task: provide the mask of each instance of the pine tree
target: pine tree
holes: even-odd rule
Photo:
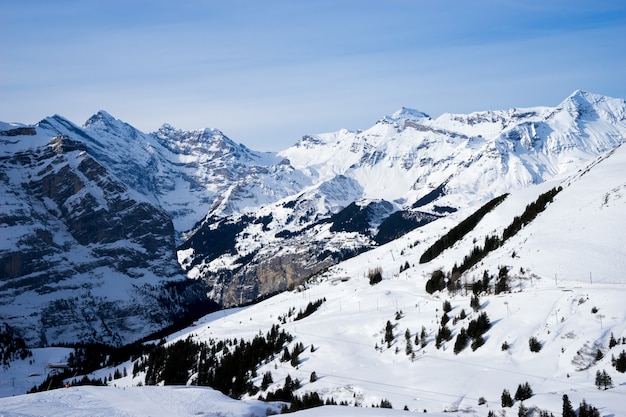
[[[534,336],[529,339],[529,348],[531,351],[532,352],[538,352],[541,350],[542,346],[541,342],[535,337]]]
[[[439,291],[445,288],[445,275],[442,270],[437,270],[432,272],[431,277],[426,284],[426,291],[430,294],[435,293],[433,292]]]
[[[508,390],[504,389],[502,394],[501,397],[501,405],[503,408],[506,407],[512,407],[514,403]]]
[[[290,375],[288,374],[285,379],[285,381],[283,387],[284,392],[288,393],[292,393],[293,389],[293,381]]]
[[[523,403],[520,403],[518,411],[518,417],[528,417],[529,415],[529,411],[527,407],[525,407]]]
[[[423,325],[421,330],[420,337],[420,344],[423,349],[427,344],[427,341],[426,330],[424,326]]]
[[[449,328],[448,327],[444,325],[445,326],[441,326],[436,336],[436,346],[438,350],[441,346],[442,342],[450,340],[451,336],[451,332]]]
[[[469,341],[469,337],[466,332],[465,328],[461,328],[460,332],[457,335],[453,351],[456,354],[460,353],[467,345]]]
[[[291,356],[287,347],[284,347],[283,352],[283,354],[281,358],[281,362],[286,362],[291,360]]]
[[[600,349],[598,349],[596,354],[595,357],[595,361],[597,362],[603,359],[604,355]]]
[[[413,352],[413,347],[410,339],[406,339],[406,343],[405,352],[407,355],[411,355]]]
[[[612,386],[612,379],[608,373],[607,374],[606,370],[602,370],[602,372],[598,370],[596,374],[595,383],[598,388],[598,389],[602,389],[606,390]]]
[[[565,393],[562,398],[563,400],[562,413],[562,417],[576,417],[576,415],[571,403],[567,395]]]
[[[267,371],[263,376],[261,387],[262,390],[265,391],[273,381],[272,375],[270,371]]]
[[[471,297],[470,306],[476,313],[480,308],[480,303],[479,299],[477,295],[474,295]]]
[[[514,397],[516,399],[514,400],[522,401],[531,398],[533,394],[533,392],[528,382],[523,383],[525,384],[519,384]]]
[[[393,327],[390,321],[388,320],[386,324],[385,331],[384,341],[387,343],[388,348],[390,347],[392,342],[394,338],[393,333]]]
[[[614,361],[614,365],[616,369],[618,372],[622,373],[626,372],[626,351],[622,349],[622,351],[618,356],[618,358]]]
[[[297,367],[300,361],[299,362],[299,357],[300,353],[304,352],[304,347],[302,343],[300,342],[301,343],[296,343],[293,349],[291,354],[291,358],[290,362],[293,367]]]
[[[477,336],[479,337],[474,338],[471,344],[471,348],[473,352],[485,343],[485,339],[481,336]]]
[[[498,279],[495,286],[495,293],[497,294],[505,292],[508,292],[510,289],[509,285],[508,268],[505,266],[500,268],[499,272]]]
[[[488,293],[490,292],[489,282],[490,283],[492,277],[489,274],[487,270],[485,270],[483,274],[482,280],[482,284],[481,286],[482,290]]]

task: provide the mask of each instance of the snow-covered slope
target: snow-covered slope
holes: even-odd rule
[[[625,185],[626,148],[622,147],[599,158],[571,177],[514,192],[494,211],[485,216],[474,231],[429,264],[417,264],[418,258],[429,244],[468,214],[468,209],[448,216],[443,227],[434,222],[393,242],[339,264],[295,292],[285,293],[227,316],[217,312],[187,331],[172,336],[171,342],[191,336],[198,340],[237,338],[248,339],[270,327],[280,317],[286,318],[283,328],[295,337],[288,349],[301,342],[305,348],[296,367],[277,358],[257,368],[257,384],[265,372],[271,372],[274,381],[268,391],[280,388],[288,375],[303,382],[300,394],[315,391],[328,398],[368,407],[386,399],[396,408],[406,407],[411,411],[486,416],[489,410],[502,411],[500,396],[505,388],[514,396],[517,386],[528,381],[535,395],[523,402],[524,406],[561,414],[563,393],[568,395],[575,409],[583,400],[599,409],[602,416],[623,415],[626,375],[616,371],[610,361],[626,348],[623,342],[609,349],[610,338],[626,339],[626,314],[622,306],[626,291],[626,255],[624,249],[626,197],[622,191]],[[485,270],[495,277],[504,265],[509,271],[511,291],[498,294],[480,294],[480,311],[471,310],[471,292],[428,294],[424,289],[426,280],[435,268],[449,269],[473,248],[485,235],[500,231],[540,194],[556,184],[564,187],[544,212],[464,277],[465,282],[481,279]],[[492,322],[483,345],[474,351],[468,346],[457,355],[453,351],[456,336],[483,311]],[[451,301],[450,323],[452,339],[435,348],[435,336],[441,325],[443,300]],[[318,311],[296,322],[287,312],[304,310],[309,302],[325,299]],[[596,371],[608,370],[614,387],[600,391],[595,384]],[[383,282],[370,286],[367,274],[379,266],[383,272]],[[392,322],[394,339],[389,345],[384,340],[385,322]],[[530,352],[529,340],[534,337],[544,346],[539,352]],[[425,328],[425,347],[415,339]],[[517,401],[510,412],[516,413],[521,403]],[[318,380],[308,382],[314,371]],[[598,349],[604,356],[598,360]],[[409,268],[399,272],[408,262]],[[129,378],[126,383],[138,383]]]
[[[259,367],[257,384],[264,372],[272,372],[274,382],[268,390],[281,387],[287,375],[304,382],[300,393],[314,391],[337,400],[368,407],[387,398],[396,409],[406,406],[413,412],[460,411],[449,415],[487,415],[489,410],[517,413],[519,400],[510,411],[501,407],[500,396],[505,388],[513,395],[518,385],[529,382],[535,395],[522,403],[560,416],[563,394],[567,394],[576,410],[583,399],[599,409],[602,416],[623,415],[626,375],[615,370],[610,361],[626,348],[621,339],[626,337],[626,314],[622,306],[626,291],[626,255],[624,248],[626,200],[625,187],[626,148],[622,146],[598,158],[570,177],[512,192],[504,202],[485,217],[470,234],[428,264],[418,264],[419,257],[432,242],[471,213],[463,209],[406,235],[402,238],[341,263],[297,291],[285,293],[227,316],[217,314],[170,339],[174,341],[191,335],[198,340],[252,337],[292,311],[303,311],[310,301],[326,299],[320,308],[310,316],[295,322],[291,316],[282,327],[295,336],[288,349],[301,342],[306,348],[296,368],[278,358]],[[496,277],[503,266],[509,270],[511,291],[498,294],[479,294],[481,309],[475,313],[470,306],[472,292],[427,294],[424,287],[434,269],[449,270],[489,234],[498,233],[542,193],[554,186],[564,187],[542,214],[461,278],[465,282],[482,279],[484,272]],[[453,351],[456,336],[481,312],[485,312],[493,326],[486,332],[484,345],[473,351],[469,346],[456,355]],[[437,349],[434,339],[441,325],[443,300],[451,301],[450,323],[453,338]],[[595,386],[596,371],[607,370],[614,386],[606,391]],[[372,287],[367,276],[374,268],[382,268],[384,281]],[[389,346],[384,340],[385,322],[392,322],[394,338]],[[529,351],[529,340],[534,336],[544,345],[538,353]],[[415,339],[425,328],[426,346]],[[408,331],[412,354],[407,354],[406,332]],[[611,336],[621,342],[609,349]],[[313,371],[317,376],[316,382],[308,382]],[[597,360],[598,349],[604,356]],[[463,309],[468,317],[461,319]]]
[[[213,298],[228,306],[285,288],[338,261],[442,216],[459,209],[476,207],[499,195],[572,175],[589,163],[622,143],[626,137],[626,101],[577,91],[557,106],[482,112],[465,115],[446,114],[434,119],[419,111],[404,108],[380,120],[369,129],[353,132],[346,130],[304,137],[294,146],[279,153],[296,169],[310,177],[312,184],[298,194],[227,219],[208,216],[181,247],[179,258],[189,277],[205,279],[209,284]],[[355,210],[352,201],[359,207],[369,207],[375,203],[382,218]],[[214,244],[215,236],[229,232],[230,243],[221,247]],[[394,218],[390,215],[399,210],[403,212]],[[352,221],[348,227],[345,218]]]
[[[257,401],[237,401],[209,388],[199,387],[180,387],[170,388],[152,387],[136,388],[92,387],[87,386],[63,390],[55,390],[35,395],[28,395],[4,399],[0,412],[3,417],[17,417],[36,416],[59,417],[65,416],[80,417],[108,416],[143,417],[210,416],[266,416],[268,412],[277,413],[281,407]]]
[[[285,347],[290,351],[300,342],[305,348],[294,366],[277,355],[258,364],[251,382],[259,388],[264,374],[270,372],[274,381],[257,394],[244,396],[245,403],[232,403],[214,392],[172,387],[135,387],[145,383],[145,371],[115,379],[109,388],[70,388],[47,393],[0,399],[0,409],[9,415],[39,415],[44,406],[53,415],[68,406],[68,397],[84,400],[75,415],[118,413],[129,416],[211,414],[203,408],[207,397],[218,412],[244,416],[253,411],[250,401],[282,387],[288,375],[302,382],[297,394],[311,393],[366,408],[388,400],[396,410],[331,407],[302,411],[295,415],[402,415],[401,408],[424,415],[488,415],[489,411],[517,415],[521,402],[517,400],[512,408],[502,408],[501,395],[506,388],[513,396],[518,386],[527,382],[535,395],[523,401],[525,407],[561,415],[563,394],[567,394],[575,410],[583,400],[599,409],[602,416],[624,415],[626,374],[618,372],[611,361],[626,349],[626,314],[622,306],[626,293],[626,220],[626,149],[622,140],[623,109],[613,101],[578,92],[560,105],[566,113],[544,108],[532,111],[548,124],[557,119],[568,120],[560,130],[552,123],[553,134],[529,141],[530,149],[493,127],[505,123],[489,112],[466,117],[445,115],[446,124],[463,123],[483,124],[482,138],[492,137],[497,155],[511,146],[516,150],[507,155],[535,168],[538,175],[524,187],[510,188],[508,197],[480,220],[476,227],[430,262],[419,264],[420,255],[434,242],[474,212],[491,193],[479,190],[462,198],[459,189],[447,184],[461,184],[462,175],[452,176],[433,200],[419,209],[428,210],[443,201],[458,209],[399,238],[336,264],[298,287],[250,306],[213,313],[167,338],[167,345],[182,340],[251,340],[277,324],[294,337]],[[504,229],[543,193],[555,187],[563,188],[536,218],[458,278],[466,285],[490,275],[491,292],[479,292],[480,310],[472,310],[470,290],[427,293],[424,285],[437,268],[447,273],[488,236],[501,235]],[[326,210],[327,201],[340,206],[348,202],[331,196],[342,193],[317,194],[315,185],[277,205],[264,207],[233,237],[248,239],[254,226],[261,249],[271,245],[276,231],[271,224],[295,225],[285,220],[299,204],[313,204],[319,194]],[[25,359],[2,371],[4,395],[20,394],[8,385],[29,386],[41,383],[45,375],[34,376],[42,361]],[[340,177],[349,193],[364,187],[349,169],[326,174],[327,165],[308,162],[298,167],[297,158],[290,158],[292,166],[331,183]],[[454,352],[456,337],[484,312],[491,323],[480,347]],[[332,243],[331,224],[313,220],[315,213],[302,224],[312,224],[299,237],[306,246],[305,233],[327,233],[329,247]],[[452,310],[447,313],[451,339],[436,346],[436,337],[442,325],[443,303],[449,301]],[[605,370],[612,379],[612,387],[606,390],[596,388],[596,372]],[[506,270],[510,290],[494,294],[494,281]],[[295,314],[317,300],[324,300],[319,308],[309,316],[295,321]],[[188,408],[174,406],[188,401],[190,396],[201,395],[200,407]],[[363,234],[343,231],[345,242],[357,243]],[[380,268],[383,280],[372,286],[368,275]],[[435,123],[419,113],[402,111],[424,123]],[[116,371],[107,367],[90,376],[100,378]],[[528,345],[533,337],[543,346],[533,353]],[[392,341],[384,340],[387,321],[392,325]],[[133,368],[130,359],[116,368]],[[410,207],[416,200],[400,196]],[[230,219],[214,218],[215,226]],[[477,134],[466,126],[465,136]],[[399,134],[413,128],[406,123]],[[592,110],[579,102],[593,103]],[[457,194],[459,205],[449,198]],[[609,348],[612,337],[619,342]],[[379,123],[378,130],[391,125]],[[189,380],[196,374],[190,369]]]

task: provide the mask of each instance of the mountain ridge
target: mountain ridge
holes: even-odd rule
[[[103,269],[130,285],[141,275],[148,295],[152,284],[189,282],[194,301],[202,291],[222,307],[246,303],[298,285],[317,272],[430,222],[438,222],[456,211],[477,206],[498,195],[570,176],[623,143],[626,133],[626,101],[577,91],[557,106],[470,113],[466,115],[444,114],[434,119],[420,111],[404,108],[382,118],[369,129],[306,135],[292,147],[274,154],[257,152],[235,143],[217,128],[186,132],[165,124],[157,132],[145,133],[101,110],[79,127],[61,116],[53,115],[32,126],[1,123],[0,148],[3,195],[12,196],[3,207],[2,217],[12,238],[0,249],[5,297],[16,284],[6,284],[8,278],[41,276],[53,264],[59,277],[83,280]],[[165,323],[184,310],[185,296],[151,294],[174,300],[159,320]],[[126,206],[146,216],[147,233],[138,228]],[[85,254],[89,262],[65,261],[68,251]],[[28,169],[47,179],[29,187]],[[67,180],[71,185],[63,196],[50,186]],[[87,228],[81,216],[101,212],[103,220],[91,220]],[[153,241],[163,239],[165,252],[155,252]],[[91,242],[92,236],[116,236],[107,242]],[[16,256],[30,251],[36,254],[16,264]],[[113,219],[127,219],[124,227],[116,229]],[[137,240],[131,243],[124,231],[134,231]],[[12,316],[10,305],[3,316]],[[105,295],[100,305],[109,305]],[[52,335],[39,340],[54,341]]]

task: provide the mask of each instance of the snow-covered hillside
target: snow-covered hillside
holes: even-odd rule
[[[10,416],[34,416],[50,409],[50,415],[61,415],[62,409],[73,415],[112,414],[135,416],[154,415],[264,415],[263,407],[249,401],[283,387],[287,377],[300,380],[299,395],[316,391],[322,398],[347,403],[351,407],[327,406],[295,413],[302,416],[405,415],[462,416],[517,415],[522,407],[539,416],[539,410],[561,416],[564,394],[576,410],[584,399],[604,416],[625,416],[626,373],[620,373],[611,362],[626,350],[626,313],[622,305],[626,295],[626,254],[624,250],[626,199],[626,147],[607,152],[572,174],[512,192],[497,208],[486,214],[474,229],[432,261],[420,265],[419,257],[433,242],[472,213],[475,208],[463,208],[391,242],[333,266],[304,285],[251,306],[217,312],[200,319],[191,327],[167,337],[166,346],[185,340],[203,341],[250,340],[277,324],[294,338],[284,347],[291,352],[300,343],[304,349],[293,364],[278,354],[259,364],[251,381],[260,388],[264,374],[271,373],[272,381],[267,388],[236,403],[209,390],[173,387],[136,387],[145,383],[145,371],[133,375],[131,360],[116,366],[129,370],[127,376],[112,380],[106,388],[73,387],[50,392],[0,399],[0,409]],[[499,234],[541,194],[557,185],[563,187],[544,211],[460,278],[465,283],[481,280],[486,272],[491,276],[491,291],[478,293],[479,307],[473,310],[471,289],[427,293],[424,286],[436,268],[447,272],[488,235]],[[455,353],[456,339],[483,313],[491,324],[475,351],[469,344]],[[501,397],[505,389],[513,396],[519,386],[528,383],[534,395],[509,407],[503,407]],[[4,370],[3,380],[29,378],[25,360],[14,365],[22,374]],[[450,340],[437,342],[447,302],[450,308],[445,325],[451,332]],[[504,269],[510,290],[493,294],[494,282]],[[612,378],[609,389],[597,388],[596,375],[604,370]],[[309,315],[295,321],[297,314],[319,299],[323,302]],[[89,376],[97,379],[113,373],[116,369],[107,367]],[[372,286],[369,277],[378,268],[382,273],[382,281]],[[390,403],[395,410],[372,408],[384,401]],[[542,346],[536,352],[529,348],[533,338]],[[189,382],[198,377],[196,371],[189,369]],[[188,405],[189,398],[197,398],[197,405]],[[391,338],[386,334],[387,322],[391,328]]]
[[[288,288],[319,270],[407,231],[459,209],[474,208],[499,195],[552,181],[574,174],[596,159],[623,143],[626,133],[626,101],[577,90],[557,106],[482,112],[465,115],[446,114],[434,119],[419,111],[404,108],[382,119],[367,130],[337,132],[305,136],[295,145],[279,153],[297,171],[309,177],[312,184],[300,192],[253,210],[238,213],[226,219],[208,215],[180,249],[179,260],[190,278],[206,279],[211,289],[211,297],[226,305],[232,305]],[[215,245],[215,235],[228,235],[229,244]]]

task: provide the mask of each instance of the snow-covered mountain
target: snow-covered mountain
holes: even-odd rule
[[[418,227],[434,222],[440,228],[452,214],[476,208],[497,195],[566,178],[621,144],[626,136],[626,104],[624,100],[577,91],[557,106],[472,113],[468,115],[445,114],[435,119],[421,112],[404,108],[382,119],[369,129],[306,136],[292,147],[276,154],[255,152],[237,144],[216,129],[187,132],[165,125],[155,133],[144,133],[100,110],[81,127],[59,116],[48,117],[34,126],[0,123],[0,170],[3,201],[1,213],[3,242],[0,248],[1,318],[22,331],[30,344],[89,339],[123,343],[185,314],[188,304],[207,292],[212,300],[227,306],[248,302],[296,286],[308,277],[343,260],[393,240]]]
[[[442,187],[437,204],[461,207],[504,192],[543,182],[583,164],[598,155],[612,149],[623,141],[626,112],[623,100],[577,91],[555,108],[543,107],[472,113],[467,115],[446,114],[434,119],[418,111],[403,109],[380,120],[370,129],[354,132],[344,131],[304,137],[298,144],[278,154],[289,159],[293,167],[307,171],[322,182],[341,174],[354,179],[363,187],[363,198],[377,198],[395,202],[401,205],[411,205],[433,190]]]
[[[182,276],[174,258],[175,248],[174,230],[170,215],[163,209],[119,180],[103,165],[92,157],[84,143],[62,134],[56,135],[46,144],[39,146],[36,142],[48,140],[48,132],[34,127],[25,135],[2,140],[7,147],[20,141],[31,142],[29,148],[4,154],[0,157],[2,205],[2,240],[0,248],[0,316],[33,346],[64,343],[96,341],[117,344],[127,343],[170,324],[185,314],[190,305],[206,302],[202,285],[190,282]]]
[[[70,350],[36,350],[30,360],[16,360],[4,371],[2,388],[6,398],[0,399],[0,408],[7,416],[119,414],[133,416],[177,416],[223,414],[239,416],[273,414],[281,403],[271,402],[264,406],[256,401],[292,389],[296,396],[332,401],[348,407],[330,405],[296,412],[296,416],[418,415],[433,416],[563,415],[564,394],[578,416],[584,403],[605,417],[625,415],[626,375],[616,361],[626,359],[626,314],[622,305],[626,292],[626,222],[623,215],[626,209],[626,147],[621,145],[594,158],[570,174],[511,191],[502,202],[482,216],[475,226],[432,260],[420,264],[420,257],[430,246],[476,212],[476,206],[464,207],[405,235],[329,268],[301,285],[253,305],[212,313],[187,328],[168,336],[162,346],[91,373],[87,377],[98,380],[116,374],[106,387],[79,387],[11,397],[41,382],[46,364],[64,362]],[[183,385],[193,385],[211,373],[221,363],[249,363],[236,353],[257,341],[255,352],[262,351],[261,336],[276,334],[278,327],[291,337],[251,366],[253,371],[233,371],[229,387],[235,388],[243,374],[248,387],[237,402],[208,388],[172,386],[171,370],[183,368]],[[502,236],[511,223],[550,189],[560,189],[534,218],[484,257],[459,279],[465,286],[427,293],[426,283],[438,268],[447,274],[490,235]],[[474,329],[482,316],[489,323],[478,337]],[[509,408],[503,401],[505,390],[512,397],[521,396]],[[377,269],[383,278],[375,284],[368,278]],[[380,405],[391,406],[394,410],[373,408]],[[527,384],[530,396],[519,390]],[[69,373],[68,382],[81,377]],[[507,288],[498,290],[503,277]],[[165,386],[144,386],[151,381]],[[451,333],[442,337],[444,327]],[[473,334],[463,343],[463,335]]]
[[[212,287],[211,296],[222,303],[231,305],[292,286],[319,270],[355,254],[400,236],[410,230],[462,208],[477,206],[498,195],[566,176],[622,143],[626,135],[626,101],[577,91],[557,106],[482,112],[465,115],[446,114],[434,119],[422,112],[405,108],[380,120],[369,129],[352,132],[347,130],[304,137],[295,146],[278,153],[293,167],[310,178],[311,185],[299,193],[258,209],[224,218],[209,215],[180,248],[179,259],[190,277],[206,279]],[[223,235],[228,235],[228,243],[215,244]]]
[[[202,281],[190,281],[184,276],[176,259],[176,245],[182,241],[184,233],[208,213],[229,214],[280,198],[302,188],[299,181],[308,181],[274,155],[258,153],[236,144],[217,130],[209,129],[196,132],[182,132],[165,124],[157,133],[145,134],[101,110],[80,127],[56,114],[32,126],[4,123],[0,125],[0,164],[2,195],[2,245],[0,249],[0,314],[3,320],[18,329],[31,346],[63,342],[96,341],[118,344],[128,343],[170,324],[188,314],[189,310],[208,310],[214,303],[206,299],[206,287]]]
[[[223,216],[254,208],[291,194],[308,184],[308,179],[300,176],[276,155],[251,151],[243,145],[236,144],[217,129],[206,129],[199,131],[182,131],[166,124],[156,132],[147,135],[101,110],[84,124],[83,129],[94,140],[86,145],[111,168],[113,172],[135,189],[150,197],[171,214],[176,230],[179,234],[188,231],[207,214]]]

